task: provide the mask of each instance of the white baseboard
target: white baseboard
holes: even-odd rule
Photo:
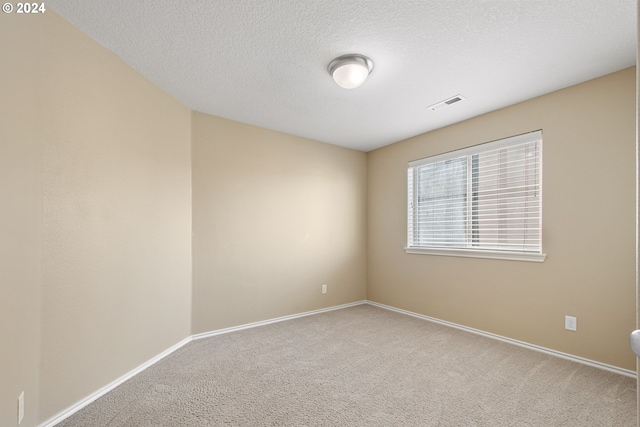
[[[594,367],[636,379],[638,374],[634,371],[614,366],[547,348],[528,343],[491,333],[431,317],[367,300],[366,303],[370,305],[407,315],[472,333],[494,339],[554,356]]]
[[[367,300],[355,302],[276,318],[193,335],[183,340],[87,397],[80,401],[38,426],[41,427],[53,427],[123,383],[185,345],[192,341],[241,330],[270,324],[341,309],[359,305],[366,304],[440,324],[498,340],[565,359],[580,363],[637,379],[636,372],[546,348],[494,334],[405,310]]]
[[[282,317],[246,324],[194,335],[188,337],[114,381],[89,396],[85,398],[41,424],[38,427],[53,427],[123,383],[185,345],[191,341],[250,328],[256,327],[321,313],[350,307],[367,303],[366,299],[356,302],[310,311]]]
[[[358,305],[366,304],[367,300],[363,300],[355,302],[316,310],[295,314],[247,324],[227,328],[193,335],[192,334],[191,339],[196,340],[245,329],[257,327],[293,319],[327,312],[346,308]]]
[[[136,375],[185,345],[192,341],[191,337],[188,337],[166,350],[122,376],[89,396],[85,398],[41,424],[38,427],[52,427],[64,420],[104,395],[115,388]]]

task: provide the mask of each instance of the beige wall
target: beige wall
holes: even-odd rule
[[[640,166],[640,129],[637,124],[640,123],[640,110],[637,105],[640,105],[640,76],[636,65],[636,172],[636,227],[636,320],[636,329],[640,328],[640,264],[640,227],[637,226],[640,224],[640,174],[637,173]],[[638,0],[636,9],[637,17],[636,29],[637,31],[637,49],[636,62],[640,55],[640,0]],[[637,414],[640,414],[640,376],[637,376],[636,387],[637,391]],[[640,366],[638,363],[639,360],[636,356],[636,374],[640,373]],[[637,425],[640,427],[640,417],[639,415]]]
[[[635,69],[631,68],[376,150],[368,154],[368,219],[367,298],[374,301],[628,369],[635,369],[635,361],[627,342],[635,323]],[[539,129],[543,130],[543,250],[549,257],[542,263],[405,254],[406,236],[406,167],[407,161]],[[564,315],[577,316],[578,332],[564,331]]]
[[[48,419],[190,335],[191,301],[191,214],[190,111],[52,11],[46,11],[43,41],[43,92],[41,100],[44,111],[42,269],[41,421]]]
[[[0,426],[9,427],[17,425],[17,399],[21,391],[25,393],[25,417],[21,426],[33,426],[37,424],[38,404],[40,303],[40,221],[41,203],[40,180],[40,148],[41,140],[40,109],[37,101],[41,90],[39,72],[41,29],[41,18],[23,19],[19,16],[1,13],[0,18],[0,51],[2,55],[0,70],[0,328]]]
[[[193,166],[193,248],[194,270],[193,299],[193,332],[198,333],[361,300],[365,298],[366,194],[366,154],[199,113],[192,114]],[[328,284],[328,294],[321,294],[321,284]]]

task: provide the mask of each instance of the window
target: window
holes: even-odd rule
[[[408,238],[407,253],[416,253],[510,259],[542,262],[546,256],[542,252],[541,184],[542,180],[542,131],[538,131],[410,162],[408,166]]]

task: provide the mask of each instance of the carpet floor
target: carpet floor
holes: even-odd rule
[[[190,426],[594,426],[636,426],[636,383],[634,379],[369,305],[352,307],[212,337],[191,342],[60,423],[58,427],[95,426],[177,427]]]

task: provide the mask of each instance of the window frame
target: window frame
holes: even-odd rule
[[[409,187],[409,177],[415,179],[413,169],[424,165],[447,161],[465,156],[468,157],[472,155],[520,144],[540,140],[539,162],[540,166],[539,174],[540,192],[540,239],[542,235],[542,179],[543,163],[542,140],[542,130],[535,131],[498,140],[484,143],[408,162],[407,169],[407,213],[406,218],[407,244],[404,249],[407,254],[421,254],[447,256],[498,259],[520,261],[543,262],[546,258],[546,254],[542,250],[542,238],[540,242],[539,252],[527,251],[493,250],[468,247],[432,247],[410,246],[411,241],[410,232],[414,227],[410,228],[410,219],[416,216],[411,202],[416,199],[416,186]],[[408,194],[412,187],[414,194]],[[465,215],[471,215],[468,210]]]

